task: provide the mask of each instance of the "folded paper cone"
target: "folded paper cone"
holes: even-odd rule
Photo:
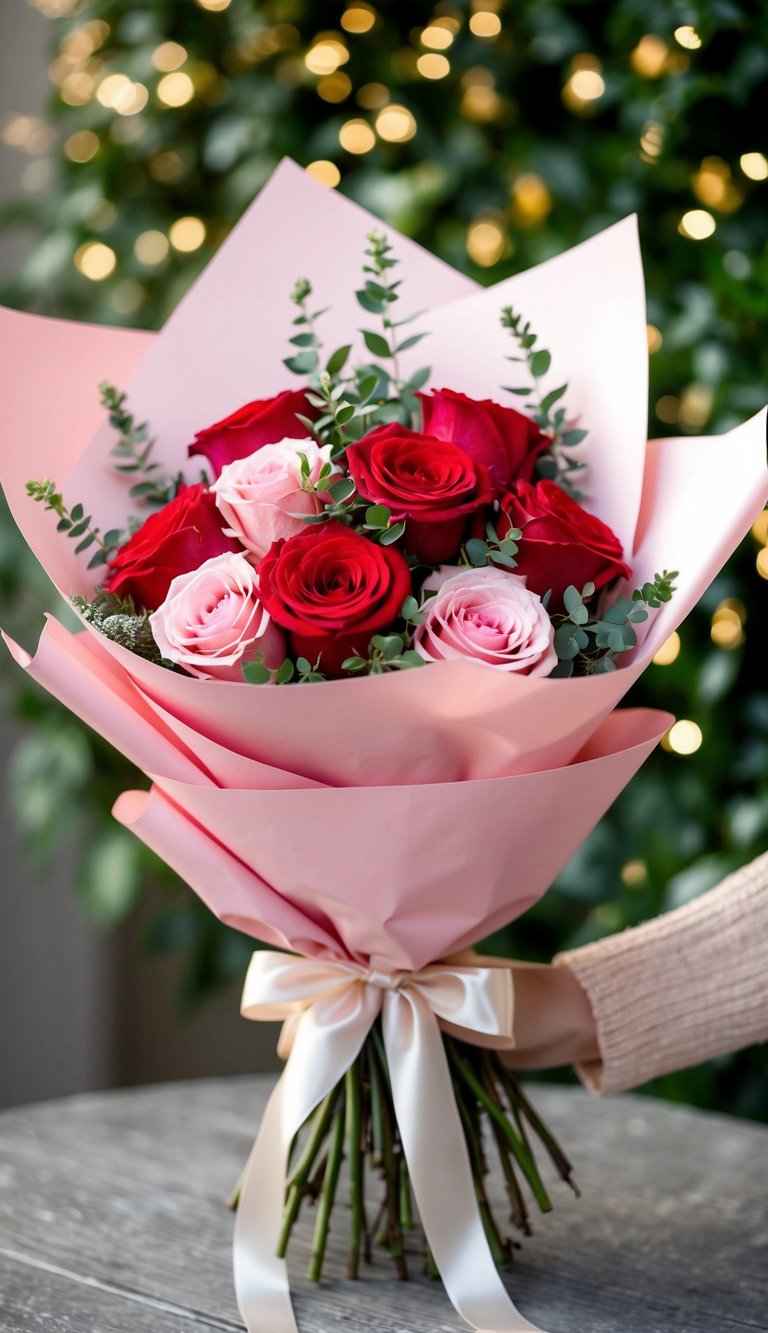
[[[465,947],[524,912],[544,891],[652,750],[672,719],[651,709],[616,712],[600,726],[577,761],[565,767],[532,774],[460,783],[281,791],[217,790],[158,777],[150,794],[129,793],[118,800],[113,813],[177,871],[225,923],[272,943],[277,931],[286,946],[303,953],[324,949],[357,961],[380,960],[389,967],[413,970]]]

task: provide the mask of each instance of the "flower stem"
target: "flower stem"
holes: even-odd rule
[[[354,1279],[358,1274],[364,1227],[364,1145],[362,1137],[361,1094],[361,1081],[360,1060],[347,1071],[345,1076],[346,1104],[346,1127],[349,1170],[351,1218],[350,1222],[351,1238],[347,1270],[348,1277]]]
[[[298,1215],[303,1197],[307,1190],[310,1175],[328,1132],[331,1117],[338,1093],[338,1088],[325,1098],[316,1111],[310,1136],[295,1169],[288,1182],[286,1194],[286,1203],[283,1221],[276,1252],[278,1257],[285,1257],[292,1228]]]
[[[330,1134],[328,1157],[319,1201],[314,1233],[312,1255],[308,1271],[309,1280],[320,1282],[328,1234],[330,1219],[336,1192],[343,1155],[345,1120],[342,1106],[334,1111]]]

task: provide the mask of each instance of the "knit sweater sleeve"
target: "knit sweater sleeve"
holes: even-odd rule
[[[554,963],[569,968],[588,996],[595,1021],[601,1060],[578,1067],[579,1076],[591,1091],[602,1094],[616,1093],[642,1084],[653,1078],[768,1039],[768,853],[724,880],[717,888],[686,905],[645,924],[558,956]]]

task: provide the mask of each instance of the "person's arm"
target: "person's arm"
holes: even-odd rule
[[[574,1063],[583,1081],[594,1093],[609,1094],[633,1088],[653,1078],[768,1039],[768,853],[724,880],[717,888],[678,909],[625,932],[559,955],[553,968],[532,969],[514,964],[518,1045],[508,1061],[521,1069]]]

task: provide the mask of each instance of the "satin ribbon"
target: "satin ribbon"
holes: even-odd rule
[[[486,1241],[439,1023],[480,1044],[492,1037],[512,1045],[513,990],[510,970],[437,963],[412,974],[362,968],[350,963],[312,959],[262,950],[253,955],[245,983],[241,1011],[244,1017],[259,1021],[291,1020],[291,1047],[285,1070],[271,1096],[243,1176],[234,1237],[234,1278],[240,1310],[249,1333],[299,1333],[291,1303],[286,1263],[275,1254],[283,1216],[288,1152],[295,1134],[355,1060],[380,1013],[394,1105],[410,1179],[424,1231],[450,1301],[471,1328],[485,1333],[542,1333],[516,1310],[504,1287]]]

